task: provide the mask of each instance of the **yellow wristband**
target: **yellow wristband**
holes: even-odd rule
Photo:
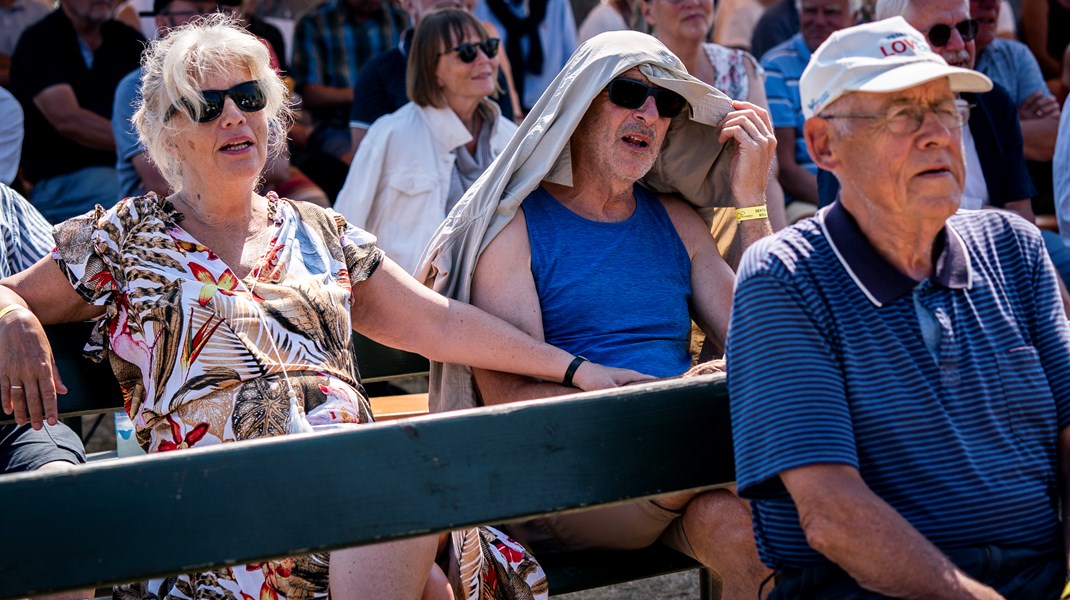
[[[752,207],[740,208],[735,209],[736,218],[737,222],[741,222],[749,220],[762,219],[768,219],[768,212],[766,204]]]
[[[26,310],[25,307],[18,304],[11,304],[0,310],[0,320],[2,320],[5,316],[11,312],[18,310]]]
[[[1070,581],[1067,581],[1060,596],[1060,600],[1067,600],[1070,596]]]

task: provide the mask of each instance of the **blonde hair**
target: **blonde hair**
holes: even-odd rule
[[[406,75],[406,91],[409,98],[418,106],[425,107],[445,108],[448,104],[435,76],[440,56],[465,40],[469,32],[475,33],[483,41],[489,40],[489,35],[482,23],[468,11],[451,8],[446,8],[434,11],[423,17],[414,34],[408,60]],[[502,92],[496,81],[494,97]]]
[[[164,37],[151,43],[142,58],[141,99],[132,119],[141,144],[173,190],[180,190],[181,162],[172,140],[187,121],[173,119],[171,113],[188,102],[199,118],[202,99],[199,84],[213,74],[245,69],[258,81],[266,99],[269,157],[283,152],[292,118],[288,90],[276,71],[270,66],[270,55],[264,43],[244,29],[235,16],[221,13],[199,16],[186,24],[172,30]]]

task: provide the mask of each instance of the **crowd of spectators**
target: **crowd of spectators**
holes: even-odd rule
[[[269,166],[261,188],[332,206],[349,174],[351,161],[372,123],[408,103],[404,75],[413,32],[422,15],[442,7],[457,7],[472,11],[500,44],[497,93],[491,95],[505,119],[518,124],[557,74],[577,45],[602,32],[629,29],[654,34],[684,61],[691,73],[734,97],[769,108],[778,137],[778,155],[771,189],[774,230],[810,215],[837,191],[829,173],[818,173],[802,138],[803,115],[798,98],[798,81],[814,49],[836,29],[875,19],[875,0],[561,0],[347,0],[272,2],[178,0],[178,8],[167,8],[171,2],[78,0],[49,5],[46,0],[0,0],[0,86],[20,100],[16,107],[0,90],[0,109],[5,126],[22,125],[29,134],[20,150],[3,144],[0,166],[22,165],[14,184],[53,223],[100,203],[104,204],[163,185],[122,123],[132,114],[138,77],[124,77],[136,64],[139,44],[200,13],[220,10],[241,15],[247,28],[270,45],[277,69],[284,75],[301,109],[291,128],[290,152]],[[961,56],[972,52],[974,68],[993,78],[1015,107],[1028,177],[1022,177],[1012,159],[1014,198],[989,196],[974,174],[968,207],[1026,200],[1043,225],[1055,230],[1057,208],[1066,202],[1055,195],[1053,164],[1062,103],[1067,95],[1064,56],[1069,50],[1070,10],[1060,0],[970,0],[971,26],[950,37],[952,47],[962,38]],[[49,14],[51,19],[77,31],[31,30]],[[16,44],[27,29],[21,63],[15,60]],[[1010,124],[1002,116],[995,121],[1013,137]],[[135,27],[141,35],[114,27],[122,22]],[[43,46],[32,45],[43,37],[51,41]]]

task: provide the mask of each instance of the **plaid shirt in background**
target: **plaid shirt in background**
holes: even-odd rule
[[[290,72],[299,88],[310,83],[341,88],[353,86],[361,69],[373,57],[398,45],[401,33],[409,26],[408,16],[384,0],[379,16],[357,24],[345,0],[329,0],[300,19],[295,30],[294,51]],[[310,110],[317,126],[348,128],[349,106],[332,109]]]

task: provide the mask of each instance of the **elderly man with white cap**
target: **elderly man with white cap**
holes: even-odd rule
[[[735,293],[727,353],[739,492],[751,502],[760,557],[778,574],[771,598],[1059,598],[1068,571],[1058,506],[1066,512],[1070,455],[1070,330],[1059,299],[1054,272],[1038,231],[1019,216],[1001,211],[958,211],[964,178],[962,127],[969,114],[955,92],[987,90],[992,82],[977,72],[948,66],[904,20],[898,17],[836,32],[818,48],[800,82],[807,145],[816,164],[836,175],[843,187],[839,199],[812,218],[754,244],[743,257]]]

